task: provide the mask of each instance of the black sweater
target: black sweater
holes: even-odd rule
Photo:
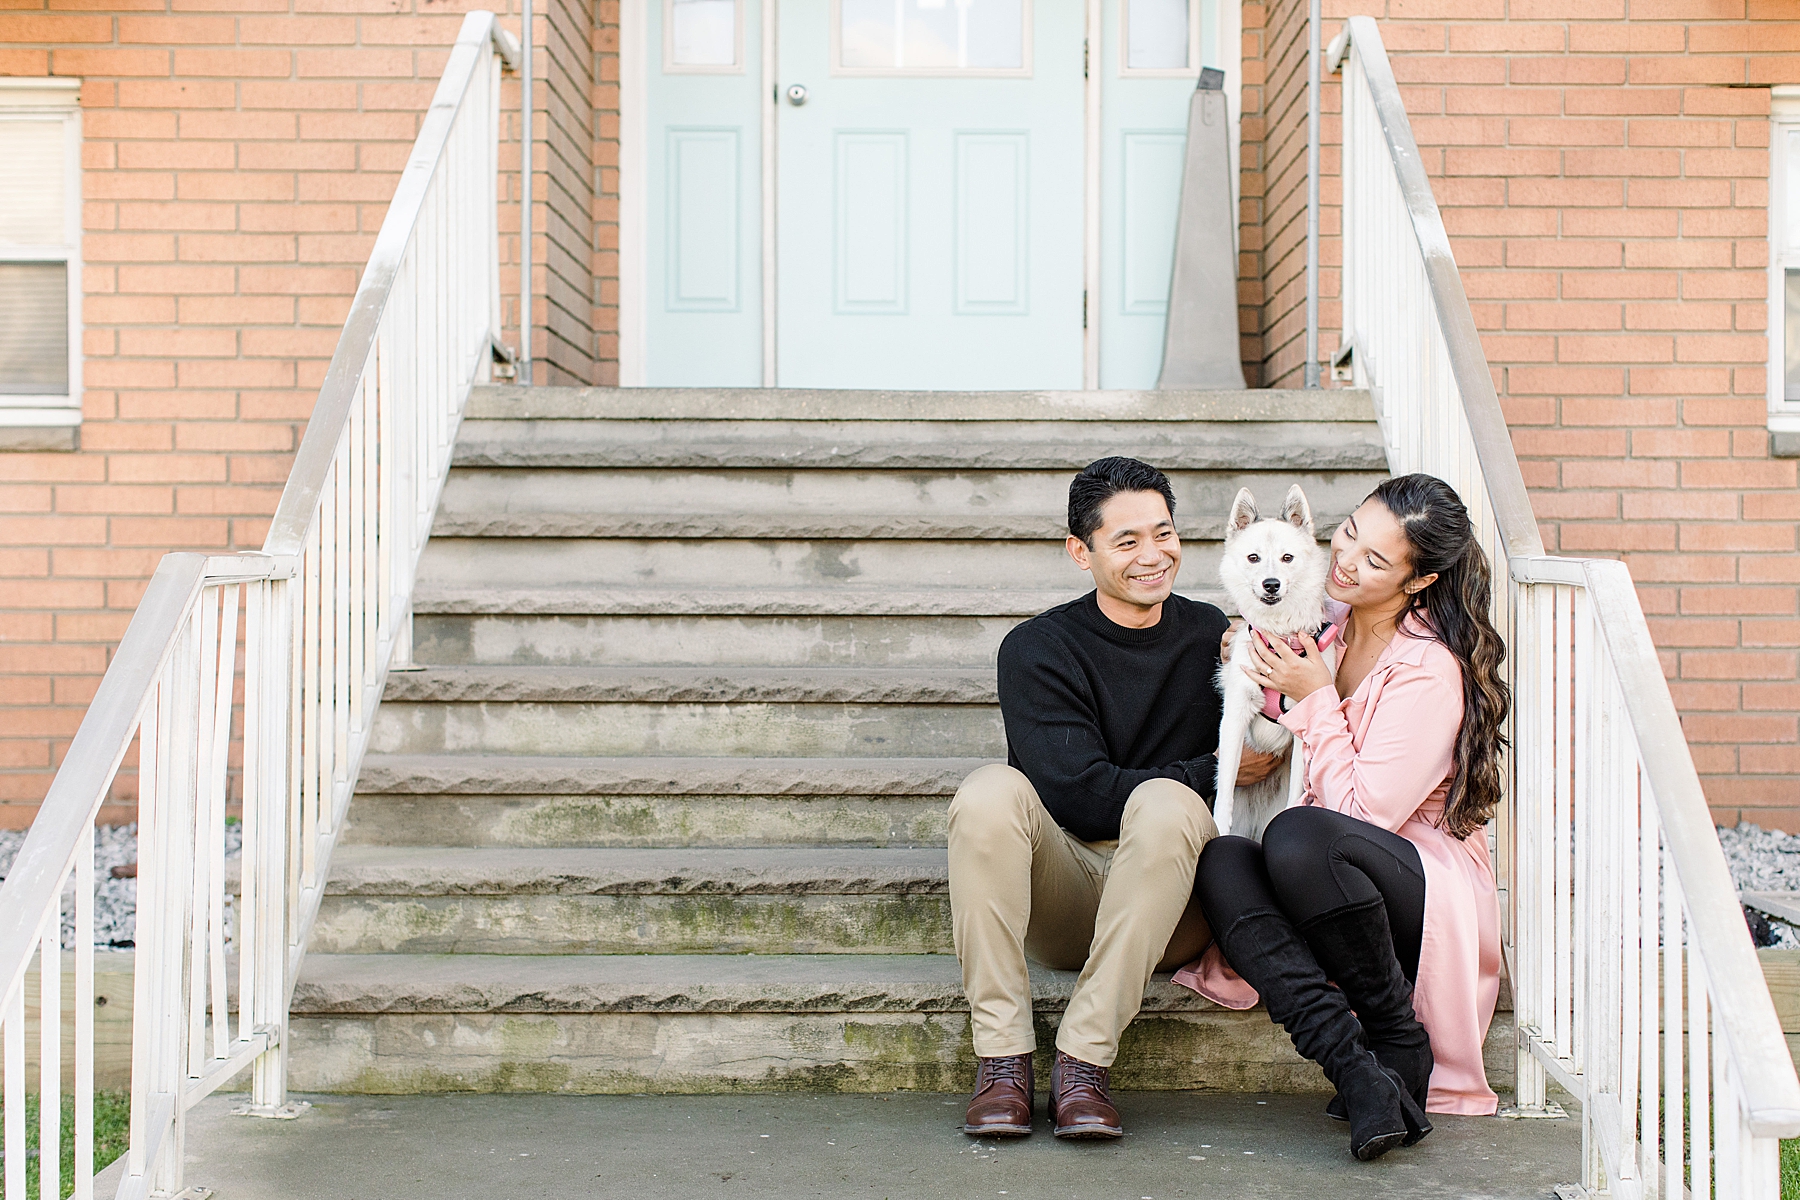
[[[1008,741],[1008,762],[1027,776],[1056,823],[1084,842],[1118,838],[1123,809],[1132,790],[1150,778],[1166,777],[1182,782],[1212,801],[1222,703],[1214,683],[1221,637],[1230,622],[1216,606],[1173,595],[1164,603],[1158,625],[1143,629],[1126,628],[1105,617],[1093,592],[1017,625],[1004,640],[998,653],[998,695]]]

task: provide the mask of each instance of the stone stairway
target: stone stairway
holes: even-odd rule
[[[972,393],[484,389],[472,398],[417,585],[414,670],[393,673],[294,1001],[291,1085],[323,1091],[536,1090],[606,1092],[967,1087],[973,1066],[950,929],[944,845],[946,801],[971,768],[1006,755],[992,678],[996,645],[1014,623],[1089,588],[1062,548],[1069,476],[1104,453],[1135,454],[1171,472],[1186,551],[1178,590],[1213,599],[1221,520],[1241,484],[1273,503],[1297,479],[1329,529],[1383,476],[1386,462],[1368,396],[1358,392]],[[1157,979],[1115,1072],[1119,1086],[1309,1091],[1324,1084],[1261,1013],[1229,1013]],[[1044,970],[1035,977],[1044,1047],[1073,976]]]

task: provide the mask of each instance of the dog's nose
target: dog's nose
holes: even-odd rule
[[[1271,577],[1263,580],[1261,585],[1264,591],[1272,595],[1278,593],[1281,588],[1281,579]]]

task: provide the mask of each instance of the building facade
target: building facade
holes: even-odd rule
[[[1156,379],[1189,93],[1204,66],[1221,71],[1238,158],[1239,336],[1251,386],[1299,386],[1304,368],[1307,6],[1300,0],[615,0],[557,0],[535,16],[533,351],[538,384],[1011,388],[1148,388]],[[0,16],[0,339],[0,826],[28,823],[157,559],[166,551],[258,548],[373,238],[464,8],[431,0],[40,0]],[[1800,829],[1800,355],[1800,211],[1800,70],[1800,10],[1781,0],[1331,0],[1322,42],[1354,11],[1380,19],[1550,548],[1630,563],[1717,818]],[[1321,359],[1335,351],[1337,86],[1323,87]],[[501,154],[505,340],[517,343],[518,119]]]

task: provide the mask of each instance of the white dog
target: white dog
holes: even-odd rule
[[[1297,650],[1303,633],[1319,639],[1328,664],[1335,670],[1337,656],[1336,631],[1326,629],[1325,608],[1329,553],[1317,544],[1309,503],[1297,484],[1288,490],[1280,518],[1259,519],[1252,493],[1247,488],[1239,490],[1228,516],[1220,575],[1225,590],[1246,623],[1233,637],[1229,656],[1219,669],[1217,682],[1223,697],[1214,819],[1219,832],[1259,838],[1273,815],[1299,800],[1303,771],[1295,769],[1295,757],[1260,783],[1243,789],[1235,786],[1244,743],[1264,753],[1282,754],[1294,739],[1274,718],[1289,706],[1281,694],[1260,687],[1244,668],[1253,663],[1251,638],[1281,639]]]

